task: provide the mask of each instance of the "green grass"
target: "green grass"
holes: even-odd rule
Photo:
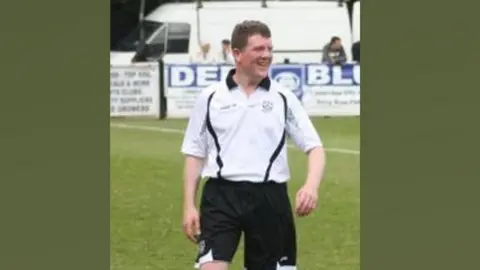
[[[182,182],[183,158],[179,151],[183,137],[182,134],[168,133],[152,129],[147,131],[144,127],[165,128],[182,130],[187,122],[183,120],[173,120],[159,121],[144,119],[133,120],[113,120],[110,134],[111,154],[111,270],[176,269],[180,270],[193,269],[193,260],[196,255],[196,247],[184,237],[181,229],[182,215]],[[298,237],[298,270],[360,270],[360,155],[352,153],[327,152],[327,163],[326,174],[320,190],[319,208],[311,216],[297,219]],[[360,118],[320,118],[313,120],[327,148],[337,148],[353,150],[359,150],[360,138]],[[289,190],[292,198],[305,179],[307,157],[298,150],[289,149],[289,159],[292,175]],[[230,269],[243,270],[243,245],[241,244]],[[120,128],[114,124],[122,124],[141,128]]]

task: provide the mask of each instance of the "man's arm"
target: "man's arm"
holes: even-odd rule
[[[187,155],[185,158],[184,181],[184,195],[183,226],[183,230],[188,239],[193,243],[197,243],[197,236],[201,233],[200,224],[200,217],[196,207],[196,195],[198,188],[199,179],[201,169],[203,165],[203,158]]]
[[[322,57],[321,63],[326,64],[330,64],[332,62],[329,54],[329,51],[326,46],[323,48]]]
[[[299,190],[296,195],[295,212],[300,216],[305,216],[311,213],[316,208],[318,197],[318,189],[324,174],[325,160],[325,154],[321,140],[307,113],[298,99],[289,91],[285,91],[285,95],[287,98],[288,106],[286,130],[289,136],[295,143],[299,149],[308,154],[308,171],[307,178],[304,185]]]
[[[185,133],[184,140],[182,146],[182,152],[185,156],[184,167],[184,208],[195,207],[197,189],[205,159],[207,155],[207,142],[205,120],[207,105],[208,89],[200,94],[192,111],[189,120]]]
[[[340,50],[340,55],[338,60],[340,64],[343,64],[347,62],[347,57],[344,47],[342,46]]]
[[[194,243],[196,243],[196,238],[200,232],[200,221],[199,214],[196,208],[196,195],[201,173],[207,153],[207,141],[205,121],[207,106],[207,101],[209,93],[209,87],[200,94],[190,115],[189,121],[186,129],[181,151],[185,155],[184,174],[184,200],[183,229],[186,236]]]
[[[325,154],[322,142],[311,120],[300,101],[294,95],[289,92],[286,92],[287,101],[288,103],[287,122],[286,129],[289,136],[294,142],[298,148],[308,155],[308,173],[306,181],[306,185],[316,188],[318,188],[323,177],[325,164],[326,162]]]
[[[204,159],[199,157],[191,156],[187,155],[185,158],[184,173],[184,209],[192,208],[196,207],[196,196],[198,189],[198,183],[199,185],[201,171],[204,164]]]
[[[307,178],[305,184],[314,188],[314,189],[318,189],[323,178],[325,165],[325,153],[324,148],[320,146],[316,146],[308,152],[308,173]]]

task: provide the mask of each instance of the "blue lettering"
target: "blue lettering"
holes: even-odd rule
[[[360,65],[353,65],[349,64],[341,66],[333,66],[313,64],[308,64],[310,65],[306,65],[306,84],[310,86],[321,85],[360,85]]]
[[[187,87],[206,87],[212,84],[221,80],[225,79],[228,73],[232,68],[232,66],[220,65],[169,65],[167,68],[168,72],[167,85],[172,88],[178,87],[182,88]]]
[[[287,71],[291,72],[295,71],[295,77],[298,77],[300,85],[313,86],[336,85],[360,85],[360,66],[349,64],[341,66],[333,66],[318,64],[302,64],[290,65],[281,64],[283,65],[272,66],[270,75],[278,79],[285,77]],[[170,88],[187,88],[192,87],[201,88],[206,87],[214,83],[225,79],[232,66],[222,65],[173,65],[166,65],[166,86]]]

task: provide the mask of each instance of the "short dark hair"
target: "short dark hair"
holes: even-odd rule
[[[223,39],[222,42],[223,45],[230,45],[230,40],[226,39]]]
[[[231,37],[231,45],[232,49],[236,49],[243,50],[248,43],[248,37],[255,35],[261,35],[262,37],[269,38],[271,37],[271,32],[269,28],[265,23],[255,20],[246,20],[237,24],[234,28]]]
[[[337,41],[340,41],[341,40],[340,37],[336,36],[333,36],[331,39],[330,43],[332,44]]]

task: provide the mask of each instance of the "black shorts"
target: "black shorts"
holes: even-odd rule
[[[244,267],[248,270],[296,270],[296,253],[297,247],[295,226],[286,184],[270,182],[261,183],[237,182],[215,179],[208,179],[204,187],[200,205],[200,221],[201,233],[198,239],[199,250],[196,262],[196,268],[205,262],[218,261],[231,262],[237,249],[242,232],[244,233],[245,246],[244,257]]]

